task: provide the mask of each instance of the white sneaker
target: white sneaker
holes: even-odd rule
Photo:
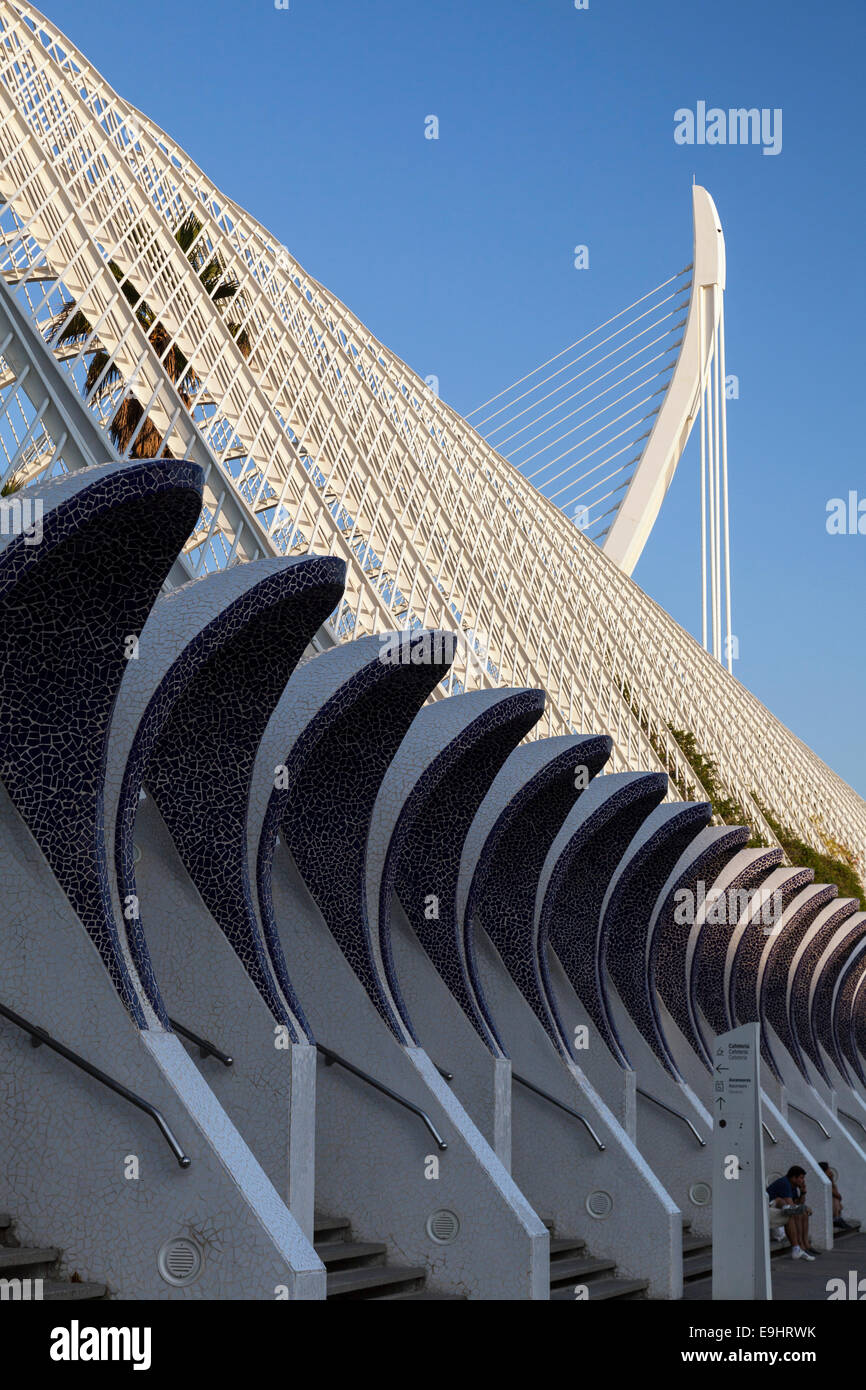
[[[792,1259],[805,1259],[813,1262],[816,1257],[800,1247],[796,1247],[792,1252]]]

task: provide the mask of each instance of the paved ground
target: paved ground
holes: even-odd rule
[[[828,1301],[827,1283],[831,1279],[843,1279],[848,1286],[851,1271],[855,1272],[857,1280],[865,1281],[859,1295],[866,1301],[866,1232],[859,1232],[849,1236],[837,1237],[832,1251],[822,1253],[812,1262],[792,1259],[787,1246],[770,1261],[773,1301]],[[711,1278],[706,1278],[685,1286],[683,1296],[685,1301],[705,1301],[711,1299],[712,1287]]]

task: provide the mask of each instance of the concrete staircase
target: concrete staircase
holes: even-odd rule
[[[383,1243],[358,1242],[353,1239],[349,1220],[342,1217],[317,1216],[314,1223],[314,1248],[327,1269],[327,1300],[332,1301],[367,1300],[392,1301],[425,1301],[449,1299],[448,1295],[436,1294],[426,1289],[426,1269],[422,1266],[390,1265],[386,1263],[387,1246]]]
[[[457,1296],[439,1294],[426,1289],[426,1268],[387,1264],[385,1243],[356,1242],[353,1238],[350,1223],[346,1218],[316,1216],[313,1245],[327,1269],[327,1297],[330,1302],[366,1299],[381,1301],[462,1301]],[[575,1285],[586,1285],[590,1301],[642,1298],[647,1286],[646,1280],[617,1277],[615,1261],[592,1258],[586,1251],[585,1242],[573,1237],[558,1237],[551,1222],[544,1221],[550,1232],[550,1257],[551,1301],[575,1301]]]
[[[14,1232],[14,1223],[8,1214],[0,1213],[0,1280],[4,1281],[2,1299],[9,1300],[19,1298],[25,1301],[36,1301],[38,1286],[35,1281],[42,1280],[41,1301],[91,1301],[105,1299],[108,1294],[103,1284],[81,1280],[75,1273],[70,1279],[60,1279],[57,1268],[62,1252],[54,1247],[20,1247]]]
[[[712,1272],[712,1236],[691,1235],[691,1223],[684,1219],[683,1224],[683,1284],[711,1276]]]
[[[552,1222],[545,1220],[550,1236],[550,1301],[575,1301],[575,1286],[586,1286],[588,1301],[635,1300],[643,1297],[648,1284],[646,1280],[624,1278],[617,1275],[615,1261],[594,1258],[587,1253],[585,1242],[577,1237],[559,1237]]]

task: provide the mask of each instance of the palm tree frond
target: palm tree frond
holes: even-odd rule
[[[0,488],[0,496],[5,497],[10,496],[23,488],[24,484],[23,476],[19,473],[12,473]]]
[[[203,224],[193,211],[186,215],[175,231],[175,239],[185,253],[189,252],[201,232]]]
[[[250,357],[252,350],[252,343],[246,330],[242,328],[239,323],[231,321],[227,321],[226,325],[228,330],[232,337],[236,340],[238,347],[245,359]]]
[[[84,341],[92,335],[92,325],[83,312],[79,309],[69,317],[71,311],[76,303],[73,299],[64,302],[49,323],[46,341],[53,346],[66,345],[80,341]]]
[[[84,388],[85,396],[89,397],[99,383],[98,398],[102,398],[110,394],[121,380],[120,370],[113,363],[100,382],[100,378],[109,359],[108,353],[102,348],[95,352],[90,362],[85,380]]]

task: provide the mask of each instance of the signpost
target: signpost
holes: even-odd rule
[[[765,1188],[760,1092],[760,1058],[759,1025],[753,1021],[717,1037],[713,1046],[713,1300],[771,1300],[768,1206]]]

